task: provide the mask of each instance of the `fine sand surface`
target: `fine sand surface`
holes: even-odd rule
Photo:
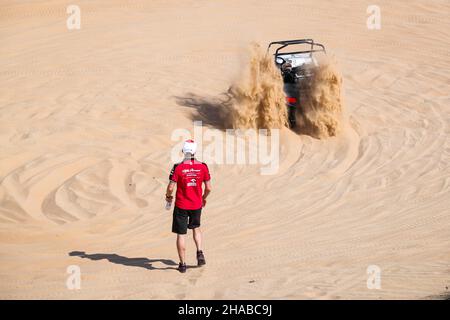
[[[450,281],[450,43],[449,2],[445,0],[421,1],[377,1],[382,11],[382,30],[368,30],[366,8],[373,2],[356,0],[336,1],[233,1],[228,0],[76,1],[81,9],[81,29],[69,31],[66,26],[68,0],[0,1],[0,298],[91,299],[147,299],[151,298],[248,299],[384,299],[431,298],[445,293]],[[207,265],[181,274],[174,270],[178,261],[171,229],[171,212],[165,211],[163,197],[170,170],[171,135],[175,128],[193,129],[193,120],[203,120],[211,127],[221,126],[209,111],[238,76],[245,63],[249,43],[258,41],[264,48],[269,41],[310,37],[325,44],[338,63],[342,73],[348,122],[339,136],[320,140],[285,129],[281,131],[280,169],[276,175],[261,176],[257,166],[210,165],[214,189],[202,217]],[[381,290],[368,290],[366,270],[370,264],[381,268]],[[70,264],[81,267],[81,290],[68,290],[66,284]],[[188,264],[195,265],[195,252],[191,233],[188,238]]]

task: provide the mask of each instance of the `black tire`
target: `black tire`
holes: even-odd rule
[[[288,107],[288,115],[289,127],[291,128],[295,128],[296,126],[296,108],[292,107]]]

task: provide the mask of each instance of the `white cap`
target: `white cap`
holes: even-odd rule
[[[184,143],[182,150],[183,153],[185,154],[189,153],[193,155],[196,153],[197,145],[193,140],[186,140]]]

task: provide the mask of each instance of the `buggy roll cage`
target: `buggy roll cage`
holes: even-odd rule
[[[276,59],[279,55],[294,54],[298,54],[309,53],[311,54],[315,52],[322,52],[326,53],[326,51],[325,46],[319,43],[315,43],[313,39],[296,39],[298,40],[293,40],[275,41],[270,43],[267,49],[267,54],[272,46],[275,45],[280,45],[276,50],[274,54],[274,55]],[[295,45],[298,44],[307,44],[311,45],[310,50],[299,51],[293,52],[287,52],[279,53],[279,51],[291,45]]]

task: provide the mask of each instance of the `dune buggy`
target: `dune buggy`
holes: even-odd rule
[[[312,68],[317,67],[318,62],[314,55],[320,52],[326,54],[326,50],[323,44],[317,43],[312,39],[300,39],[294,40],[275,41],[270,43],[267,49],[268,54],[272,46],[276,46],[274,57],[275,64],[280,69],[284,84],[284,89],[286,96],[286,103],[288,110],[288,117],[290,128],[296,127],[296,112],[302,112],[301,104],[302,92],[308,87],[309,81],[312,75]],[[299,48],[293,51],[287,51],[286,48],[292,49],[293,46],[298,46]]]

